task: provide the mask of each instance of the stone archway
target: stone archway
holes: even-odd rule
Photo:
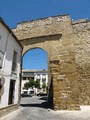
[[[50,102],[53,101],[53,105],[54,109],[75,109],[79,109],[79,104],[78,106],[79,98],[78,88],[77,79],[78,81],[77,77],[78,77],[76,68],[75,57],[73,31],[69,15],[65,15],[63,16],[51,17],[39,20],[25,22],[19,23],[16,29],[13,29],[13,31],[17,37],[20,41],[23,46],[23,54],[24,54],[29,50],[35,48],[40,48],[44,50],[48,53],[48,57],[49,75],[49,79],[50,77],[49,84],[49,92],[50,90],[49,96],[49,100]],[[53,87],[53,92],[50,88]],[[52,84],[52,86],[51,87],[51,82]],[[51,93],[51,91],[52,92],[52,96]]]

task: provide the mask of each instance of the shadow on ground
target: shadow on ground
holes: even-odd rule
[[[41,96],[43,97],[39,98],[39,100],[43,100],[47,101],[48,99],[48,97],[46,96]]]
[[[37,107],[46,109],[51,108],[52,110],[52,107],[48,104],[47,100],[47,96],[43,96],[39,98],[39,100],[43,100],[45,101],[41,103],[37,103],[25,104],[19,104],[23,107]]]
[[[47,109],[48,107],[48,103],[47,102],[43,102],[40,104],[37,103],[33,104],[21,104],[22,107],[38,107]]]

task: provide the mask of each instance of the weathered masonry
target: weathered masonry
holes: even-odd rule
[[[64,109],[75,110],[80,109],[80,105],[90,105],[90,23],[87,19],[83,19],[76,21],[71,21],[70,16],[68,15],[64,15],[62,16],[49,17],[47,18],[31,21],[30,21],[19,23],[15,29],[13,29],[14,34],[15,34],[23,46],[24,47],[23,52],[24,55],[28,50],[35,48],[40,48],[46,51],[47,51],[48,55],[49,77],[49,100],[50,104],[52,101],[54,109]]]

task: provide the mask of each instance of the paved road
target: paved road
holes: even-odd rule
[[[57,112],[50,109],[49,110],[46,102],[46,100],[45,102],[46,97],[41,97],[33,96],[35,97],[27,98],[22,98],[21,105],[22,103],[22,107],[21,107],[17,110],[9,114],[4,117],[3,116],[0,120],[90,120],[90,106],[84,106],[80,107],[83,109],[80,111],[57,111]]]

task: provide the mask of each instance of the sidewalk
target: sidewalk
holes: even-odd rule
[[[51,109],[49,109],[45,106],[44,102],[45,104],[45,100],[42,100],[41,97],[33,97],[31,98],[26,98],[22,99],[22,101],[23,107],[21,107],[17,110],[1,118],[0,120],[90,120],[90,106],[81,106],[81,110],[77,111],[73,111],[63,110],[55,111]]]

